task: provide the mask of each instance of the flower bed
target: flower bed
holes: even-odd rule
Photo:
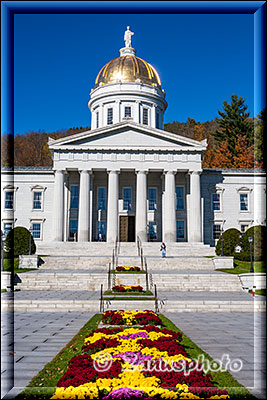
[[[162,325],[161,319],[157,315],[157,314],[153,312],[148,310],[142,311],[128,311],[120,310],[116,311],[110,310],[103,313],[101,322],[104,324],[117,325]]]
[[[112,289],[115,292],[143,292],[143,287],[139,285],[119,285],[112,287]]]
[[[200,368],[191,371],[194,364],[181,344],[182,334],[163,328],[151,326],[125,328],[119,327],[97,329],[91,332],[85,339],[81,350],[81,354],[74,357],[70,360],[68,369],[58,381],[56,391],[51,399],[143,399],[229,399],[227,391],[219,389],[212,383],[210,374],[204,375]],[[170,369],[174,366],[184,366],[178,371]],[[150,315],[155,314],[151,311],[145,311]],[[115,312],[120,314],[123,312],[117,311]],[[104,312],[103,318],[107,317]]]
[[[122,272],[121,271],[125,272],[132,271],[140,271],[140,267],[134,266],[117,266],[116,269],[116,271]]]

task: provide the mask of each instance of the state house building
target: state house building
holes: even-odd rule
[[[142,241],[188,242],[214,245],[222,230],[235,227],[243,232],[252,225],[265,224],[265,173],[261,170],[240,169],[202,169],[202,158],[207,146],[206,140],[198,141],[164,131],[163,119],[167,104],[158,73],[149,63],[136,56],[136,51],[131,45],[131,32],[128,26],[124,36],[125,46],[120,51],[120,56],[107,63],[97,75],[88,105],[92,116],[91,130],[56,140],[49,139],[49,147],[53,155],[53,167],[19,167],[2,169],[2,231],[6,234],[13,226],[23,226],[31,230],[35,240],[44,243],[76,240],[82,242],[101,240],[112,242],[117,238],[121,241],[135,241],[138,235]]]

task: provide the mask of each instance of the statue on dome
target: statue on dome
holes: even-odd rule
[[[125,47],[131,47],[131,36],[135,35],[134,34],[134,33],[130,31],[130,27],[128,26],[127,25],[127,30],[126,30],[124,35]]]

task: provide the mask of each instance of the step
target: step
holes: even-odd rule
[[[239,302],[227,301],[209,301],[168,301],[164,303],[160,302],[158,303],[160,313],[169,312],[214,312],[266,312],[266,301],[261,300],[253,301],[243,301]],[[69,312],[73,311],[80,312],[87,312],[91,311],[98,312],[100,311],[100,300],[62,300],[58,301],[32,300],[18,300],[14,302],[6,299],[2,299],[1,304],[1,308],[2,312],[12,311],[19,312]],[[112,301],[104,301],[105,311],[109,309],[140,310],[150,309],[155,311],[155,301],[129,301],[116,300]]]

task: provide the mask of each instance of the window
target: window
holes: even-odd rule
[[[39,211],[42,207],[42,192],[34,192],[33,195],[33,209],[38,209]]]
[[[10,232],[12,230],[13,226],[12,222],[6,222],[8,223],[4,223],[3,226],[3,232],[5,237],[7,236],[8,232]]]
[[[108,108],[107,113],[107,123],[108,125],[113,124],[113,108]]]
[[[69,224],[69,238],[74,240],[75,236],[77,241],[78,226],[78,220],[76,219],[70,219]]]
[[[126,106],[124,109],[124,117],[131,117],[131,107],[130,106]]]
[[[240,193],[240,211],[248,211],[248,194],[246,193]]]
[[[157,209],[156,198],[156,188],[149,188],[148,193],[149,206],[149,210],[155,210]]]
[[[213,193],[212,196],[212,210],[215,211],[219,211],[221,210],[220,199],[220,193]]]
[[[123,188],[123,210],[131,210],[132,208],[132,192],[131,188]]]
[[[156,116],[156,128],[159,129],[160,128],[159,125],[159,114],[157,111]]]
[[[41,223],[32,223],[32,235],[34,239],[40,239],[41,237]]]
[[[144,125],[148,125],[148,110],[147,108],[143,108],[143,123]]]
[[[176,209],[179,210],[183,210],[184,208],[184,187],[182,186],[177,186],[176,189]]]
[[[246,232],[249,227],[249,225],[247,224],[241,224],[241,232],[242,234]]]
[[[96,128],[99,128],[99,112],[96,112]]]
[[[106,240],[106,221],[98,221],[97,224],[97,231],[98,241],[99,239],[99,234],[101,234],[101,240],[104,241]]]
[[[71,185],[70,190],[70,209],[78,209],[79,201],[79,186],[77,185]]]
[[[213,239],[215,240],[219,239],[221,232],[221,225],[219,224],[213,224]]]
[[[176,223],[176,240],[184,239],[185,238],[184,231],[184,221],[182,220],[177,220]]]
[[[106,188],[104,187],[99,187],[98,190],[98,210],[106,210]]]
[[[149,224],[149,233],[148,231],[149,236],[149,240],[156,240],[157,238],[157,226],[156,222],[150,221]]]
[[[13,205],[14,193],[13,191],[6,191],[5,194],[5,209],[13,209]]]

